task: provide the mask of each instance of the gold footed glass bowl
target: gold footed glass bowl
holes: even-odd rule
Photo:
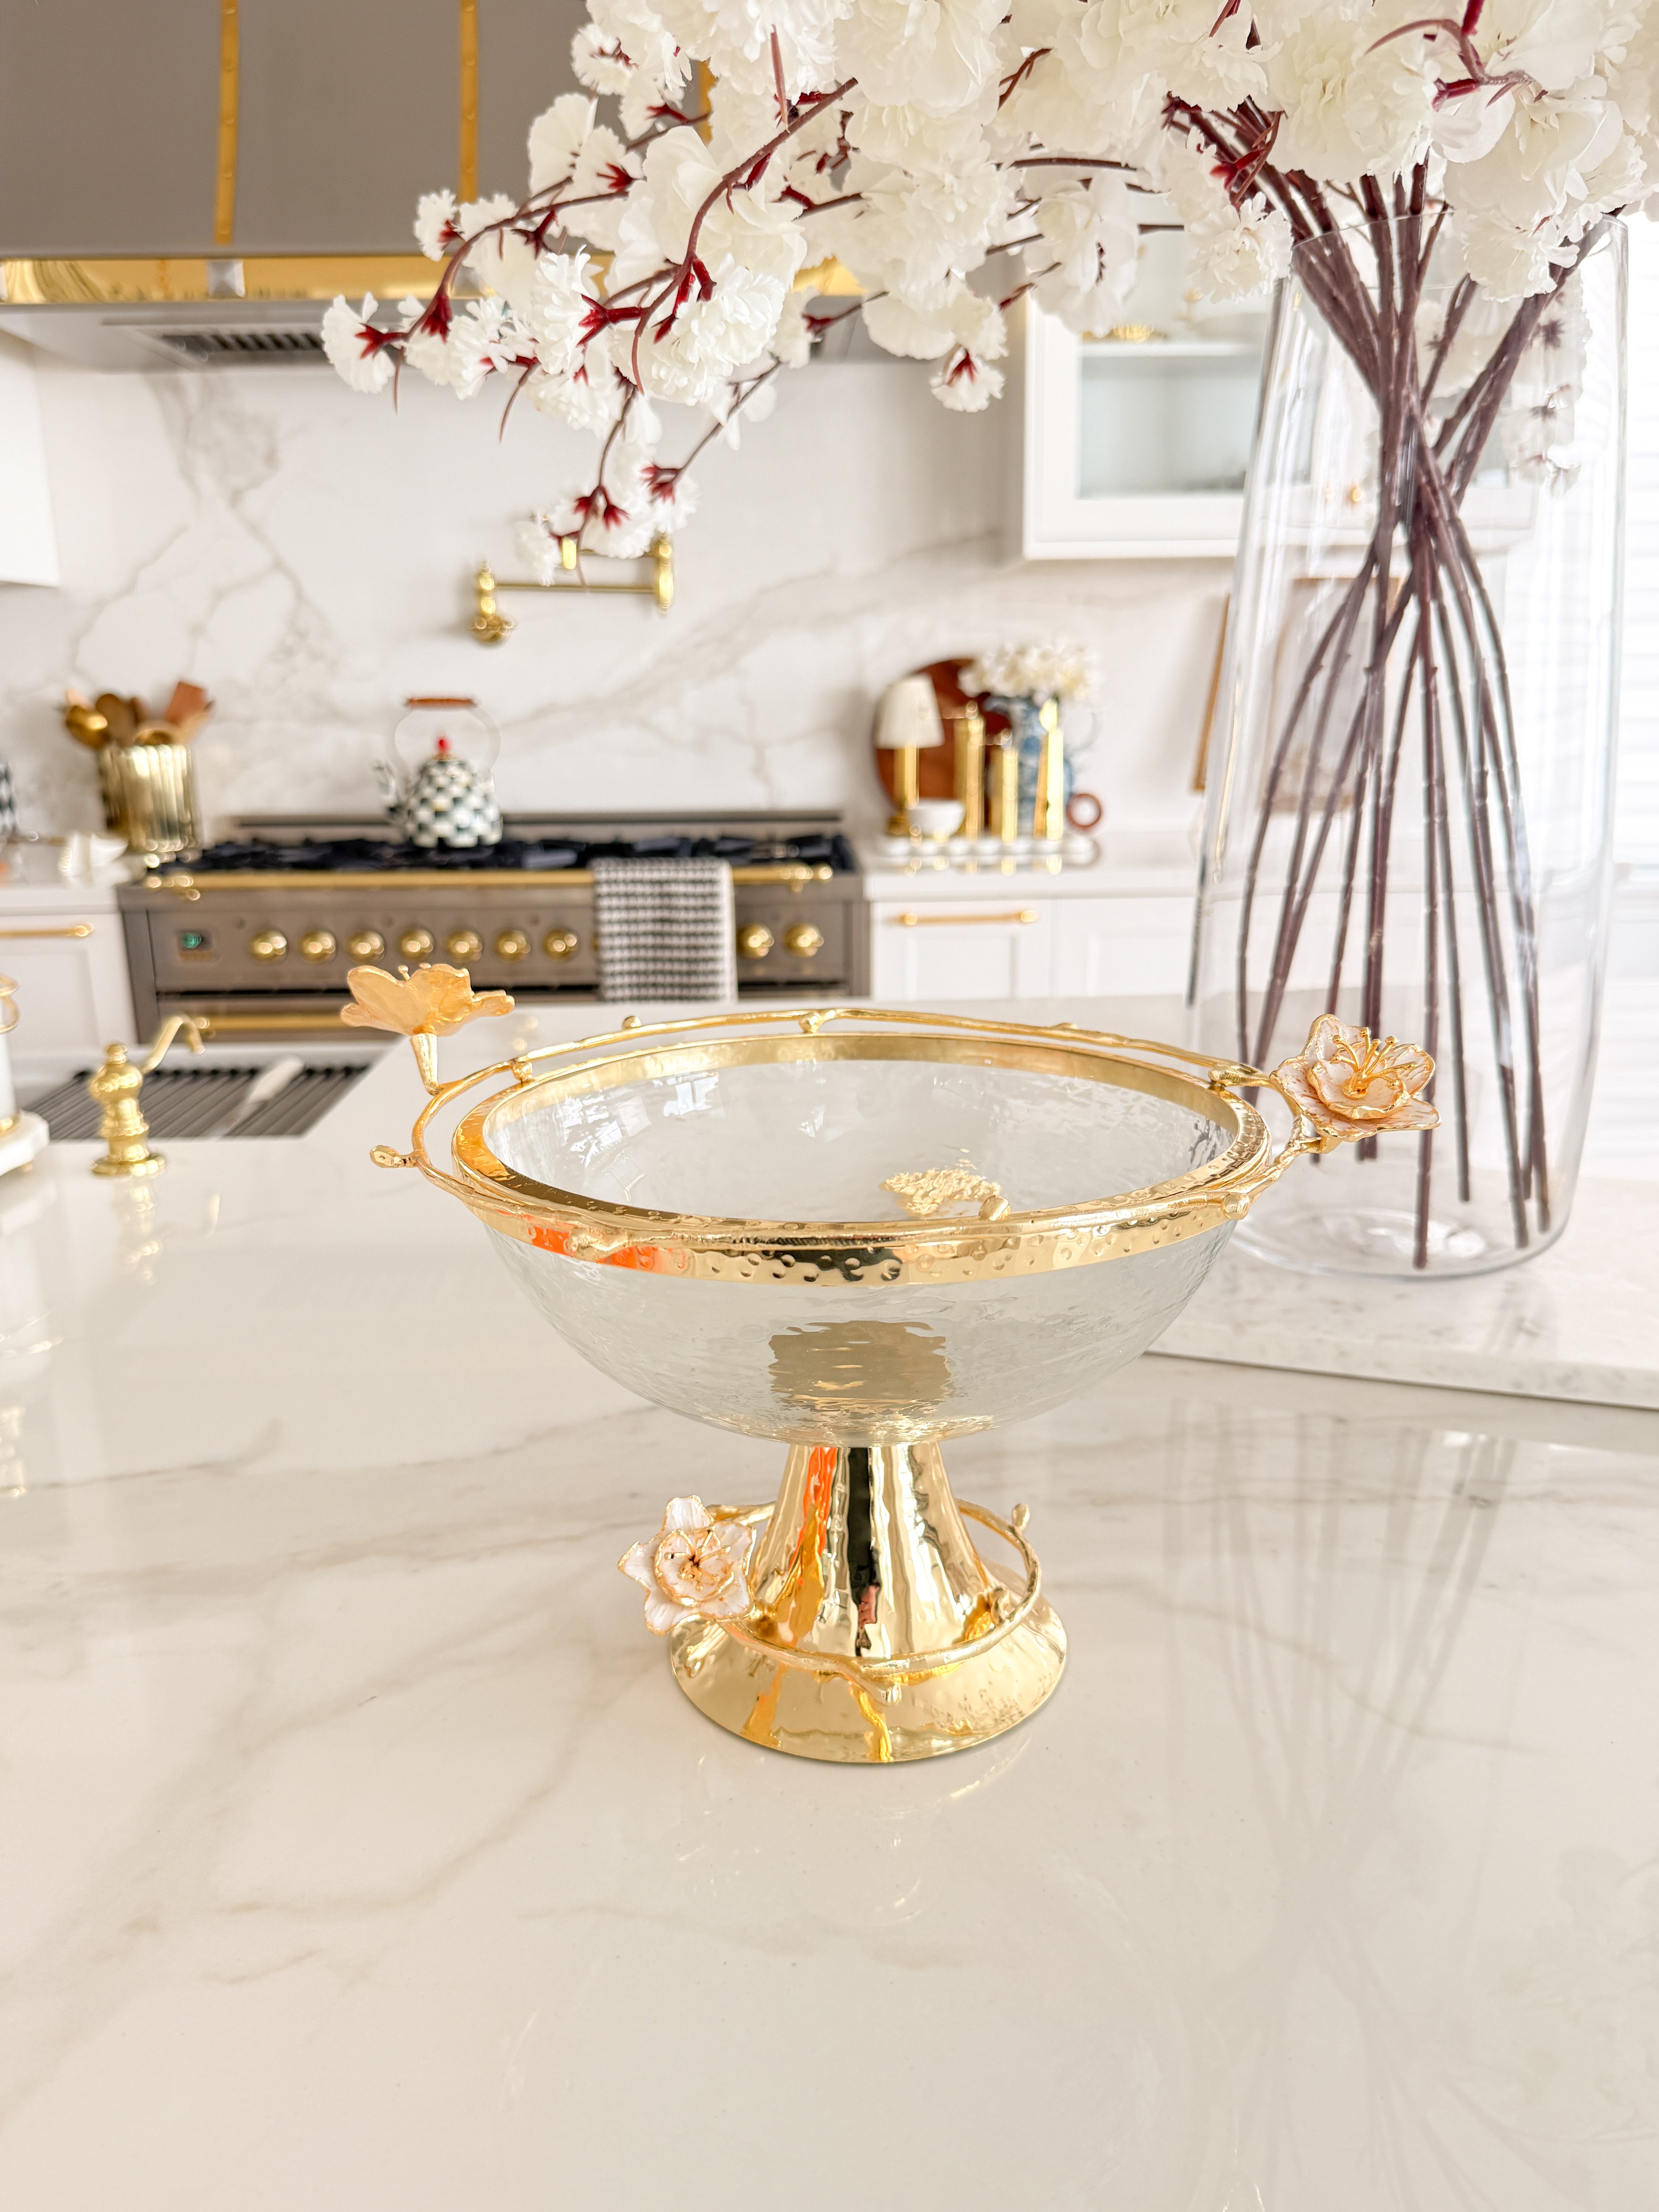
[[[1018,1506],[1008,1519],[953,1498],[940,1449],[945,1440],[1042,1413],[1136,1358],[1183,1309],[1251,1200],[1297,1155],[1423,1117],[1426,1061],[1350,1030],[1346,1059],[1310,1054],[1270,1075],[1161,1045],[1087,1031],[870,1008],[743,1012],[618,1030],[438,1083],[434,1041],[475,1014],[509,1010],[502,994],[472,994],[465,972],[430,967],[404,977],[356,969],[348,1018],[410,1034],[430,1095],[407,1152],[376,1147],[379,1164],[416,1167],[475,1213],[530,1301],[596,1366],[640,1395],[720,1428],[781,1440],[788,1455],[776,1500],[750,1508],[672,1499],[661,1526],[624,1557],[684,1692],[711,1720],[757,1744],[804,1756],[864,1764],[929,1757],[982,1743],[1030,1716],[1056,1687],[1066,1650]],[[1287,1103],[1292,1133],[1276,1146],[1253,1100],[1269,1087]],[[427,1149],[435,1118],[459,1110],[445,1167]]]

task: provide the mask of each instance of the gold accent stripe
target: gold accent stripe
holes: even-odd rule
[[[967,926],[979,924],[1034,924],[1041,918],[1036,909],[1023,908],[969,914],[922,914],[911,910],[903,911],[894,918],[895,925],[904,927]]]
[[[465,202],[477,198],[478,77],[478,39],[477,0],[459,0],[459,198]]]
[[[234,240],[235,219],[239,113],[240,59],[239,0],[220,0],[221,40],[217,151],[214,235],[216,246],[228,247]]]
[[[341,1006],[331,1004],[307,1013],[279,1012],[262,1014],[199,1014],[193,1018],[204,1038],[230,1035],[255,1034],[264,1032],[307,1032],[343,1026]]]
[[[11,306],[180,303],[210,300],[206,258],[166,259],[133,257],[93,259],[7,259],[0,262],[7,303]],[[241,258],[247,301],[331,300],[337,292],[356,295],[370,289],[380,297],[429,296],[439,277],[438,267],[418,253],[402,255],[270,256]]]
[[[390,896],[402,887],[454,889],[462,892],[478,885],[516,884],[539,895],[565,888],[584,890],[593,885],[592,870],[573,868],[560,870],[495,869],[419,869],[343,872],[288,870],[233,871],[196,876],[185,870],[154,874],[145,878],[146,889],[186,896],[192,893],[319,888],[376,889]],[[797,888],[811,882],[833,880],[835,872],[826,866],[801,863],[773,863],[732,866],[732,882],[739,885],[781,884]]]

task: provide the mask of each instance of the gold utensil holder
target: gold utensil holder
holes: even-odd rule
[[[161,859],[199,848],[202,842],[193,764],[188,746],[166,741],[150,741],[134,744],[105,744],[97,757],[106,829],[123,837],[131,851]]]

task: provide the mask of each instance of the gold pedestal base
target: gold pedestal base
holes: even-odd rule
[[[732,1639],[718,1623],[693,1620],[670,1632],[671,1659],[676,1680],[695,1705],[714,1723],[754,1743],[801,1757],[844,1763],[894,1763],[938,1756],[985,1743],[1029,1717],[1057,1687],[1066,1656],[1065,1631],[1046,1601],[1039,1600],[1030,1619],[994,1649],[921,1681],[903,1684],[888,1702],[842,1677],[819,1675],[781,1665]]]
[[[937,1443],[900,1446],[793,1447],[776,1505],[740,1516],[761,1523],[750,1572],[757,1607],[741,1622],[690,1617],[670,1632],[670,1657],[678,1686],[706,1717],[751,1742],[799,1756],[845,1763],[890,1763],[943,1755],[990,1741],[1033,1714],[1056,1687],[1065,1662],[1065,1632],[1040,1592],[1039,1568],[1022,1537],[1023,1511],[1010,1523],[953,1500]],[[1019,1553],[1026,1572],[1011,1586],[988,1570],[967,1534],[963,1513],[994,1530]]]

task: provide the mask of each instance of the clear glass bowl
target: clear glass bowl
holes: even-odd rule
[[[698,1271],[582,1255],[568,1240],[526,1238],[521,1220],[492,1221],[503,1260],[533,1303],[594,1364],[640,1394],[721,1427],[796,1442],[884,1443],[957,1434],[1039,1413],[1136,1357],[1163,1331],[1197,1288],[1233,1226],[1217,1207],[1150,1248],[1127,1251],[1089,1220],[1201,1193],[1238,1137],[1237,1112],[1194,1079],[1161,1075],[1062,1048],[1006,1050],[933,1036],[835,1036],[671,1044],[532,1083],[487,1103],[457,1133],[463,1172],[550,1212],[594,1210],[626,1230],[623,1254],[669,1249],[685,1224],[726,1227],[732,1255]],[[1007,1211],[985,1222],[971,1197],[927,1223],[908,1215],[890,1180],[954,1168],[994,1185]],[[787,1263],[758,1255],[793,1240]]]

